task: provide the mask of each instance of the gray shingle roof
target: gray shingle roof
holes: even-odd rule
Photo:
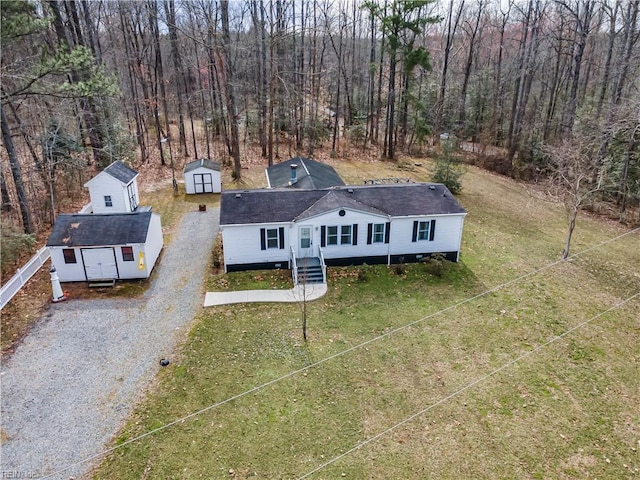
[[[268,177],[270,186],[273,188],[286,187],[298,189],[321,189],[336,186],[340,186],[345,185],[343,181],[334,169],[328,165],[308,158],[296,157],[267,168],[266,172]],[[297,182],[289,186],[291,175],[291,164],[297,164]]]
[[[107,173],[118,180],[125,184],[127,184],[137,176],[139,173],[132,169],[120,161],[115,161],[103,170],[103,172]]]
[[[204,167],[216,171],[220,171],[221,169],[220,163],[213,160],[207,159],[200,159],[184,164],[184,174],[197,168]]]
[[[104,214],[63,214],[59,215],[47,242],[47,246],[64,246],[68,247],[89,246],[107,246],[140,243],[145,243],[152,212],[143,212],[141,213]]]
[[[451,214],[465,213],[465,211],[445,186],[441,184],[420,183],[414,184],[370,185],[336,187],[329,189],[308,190],[290,189],[268,189],[241,191],[237,190],[223,191],[221,197],[221,225],[288,222],[313,216],[340,208],[346,208],[394,217]]]

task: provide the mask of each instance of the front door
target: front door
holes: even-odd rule
[[[312,226],[299,226],[299,249],[298,256],[301,258],[312,257],[313,255],[312,230]]]
[[[90,249],[82,249],[81,252],[86,272],[87,280],[93,280],[118,279],[118,272],[116,262],[115,252],[113,248],[94,248]]]
[[[213,189],[212,174],[210,173],[203,174],[193,174],[194,182],[195,193],[213,193]]]

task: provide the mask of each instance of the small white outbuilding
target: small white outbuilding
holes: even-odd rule
[[[195,161],[185,164],[184,169],[184,179],[187,194],[212,193],[221,193],[221,168],[219,163],[215,161],[207,159],[200,159]]]
[[[115,161],[90,180],[84,184],[89,190],[92,208],[93,213],[123,213],[136,211],[139,200],[139,195],[137,183],[138,172],[132,169],[120,161]]]
[[[53,263],[62,282],[148,278],[159,256],[163,246],[162,228],[159,215],[148,210],[129,213],[93,214],[63,214],[59,215],[47,243]]]

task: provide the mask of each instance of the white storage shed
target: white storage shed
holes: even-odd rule
[[[219,163],[215,161],[207,159],[200,159],[195,161],[185,164],[184,169],[184,177],[186,192],[188,194],[211,193],[221,193],[221,167]]]
[[[54,264],[61,282],[149,278],[163,245],[162,229],[159,215],[150,211],[113,214],[63,214],[59,215],[47,243]]]

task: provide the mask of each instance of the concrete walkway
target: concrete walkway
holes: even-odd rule
[[[250,290],[227,292],[207,292],[205,296],[204,307],[240,303],[252,303],[275,302],[289,303],[300,302],[306,297],[307,301],[315,300],[325,295],[327,291],[327,284],[308,284],[306,285],[298,285],[292,289],[288,290]]]

